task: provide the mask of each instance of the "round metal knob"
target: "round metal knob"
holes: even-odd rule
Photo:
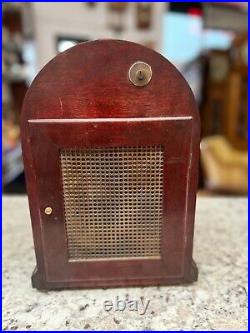
[[[136,62],[130,67],[129,72],[129,79],[135,86],[139,86],[141,87],[147,85],[150,81],[152,77],[152,71],[151,66],[144,62],[139,61],[137,62]]]

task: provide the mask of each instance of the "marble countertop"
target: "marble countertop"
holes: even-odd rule
[[[196,223],[194,245],[194,257],[199,269],[199,277],[197,282],[189,286],[130,288],[82,290],[73,290],[42,292],[36,290],[31,287],[30,277],[35,264],[33,245],[27,200],[26,196],[4,196],[3,201],[3,317],[2,329],[7,330],[107,330],[239,330],[247,330],[247,198],[199,198],[197,204]],[[121,301],[117,310],[116,306],[117,300]],[[103,309],[106,303],[109,307]],[[110,308],[111,301],[114,306]]]

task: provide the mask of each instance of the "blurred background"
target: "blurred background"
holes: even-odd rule
[[[185,77],[193,91],[199,107],[202,130],[199,195],[246,195],[248,179],[247,171],[248,155],[247,146],[248,124],[248,89],[248,4],[244,2],[190,2],[160,3],[142,2],[138,3],[118,2],[37,3],[10,3],[3,3],[2,62],[2,98],[3,122],[2,126],[3,144],[2,150],[3,158],[3,193],[26,193],[20,142],[20,128],[19,124],[22,102],[25,94],[34,77],[43,66],[58,53],[62,52],[78,43],[103,38],[112,38],[123,39],[140,43],[161,53],[173,63]]]

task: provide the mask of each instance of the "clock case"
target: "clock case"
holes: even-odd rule
[[[174,66],[157,52],[134,43],[116,40],[100,40],[80,44],[58,55],[45,66],[34,80],[26,95],[23,106],[21,123],[23,155],[37,266],[32,276],[32,285],[39,289],[83,288],[182,284],[191,283],[197,279],[197,268],[192,258],[195,209],[198,169],[200,130],[200,120],[193,94],[187,83]],[[128,257],[107,257],[105,247],[99,256],[78,260],[70,260],[65,205],[67,195],[71,195],[63,185],[62,162],[60,158],[62,151],[76,150],[82,152],[98,149],[124,148],[147,147],[163,147],[164,162],[162,168],[162,208],[160,236],[156,232],[153,236],[160,245],[160,255],[156,258],[136,255]],[[135,86],[129,79],[129,70],[134,63],[139,61],[148,64],[152,70],[152,77],[149,83],[142,87]],[[151,244],[145,233],[138,229],[130,251],[138,245]],[[84,200],[84,195],[77,187],[75,195],[77,200]],[[121,252],[126,248],[126,242],[114,246]],[[118,222],[115,218],[109,218],[108,225],[116,226]],[[81,236],[86,236],[83,217]],[[102,242],[108,246],[111,241],[105,239],[103,234]],[[80,248],[85,250],[85,243],[80,239]],[[117,197],[120,205],[126,195]],[[137,199],[138,194],[131,189],[132,196]],[[100,174],[100,181],[104,182],[105,174]],[[129,229],[124,238],[132,234]],[[94,212],[99,214],[99,205]],[[109,182],[110,186],[115,186],[115,182]],[[92,246],[98,241],[94,237]],[[88,189],[94,192],[94,185]],[[133,228],[133,219],[129,228]],[[79,180],[84,184],[84,177]],[[113,230],[113,238],[117,233]]]

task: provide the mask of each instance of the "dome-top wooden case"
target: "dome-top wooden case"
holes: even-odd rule
[[[42,69],[27,92],[22,111],[22,146],[37,265],[32,277],[33,286],[40,289],[150,285],[189,283],[197,279],[197,270],[192,258],[199,147],[200,123],[193,95],[186,81],[171,63],[154,51],[134,43],[116,40],[100,40],[80,44],[58,55]]]

